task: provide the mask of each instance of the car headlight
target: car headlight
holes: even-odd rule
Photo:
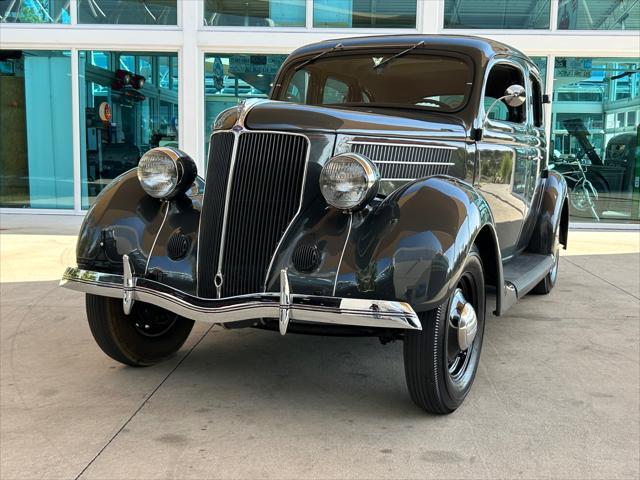
[[[362,155],[353,153],[344,153],[331,158],[324,166],[320,176],[320,188],[323,195],[329,205],[342,210],[353,211],[362,208],[377,194],[379,181],[379,172],[376,166],[367,158]]]
[[[150,150],[143,155],[138,164],[137,175],[141,185],[145,192],[154,198],[163,199],[170,199],[187,190],[195,180],[197,173],[197,168],[194,161],[185,153],[177,149],[168,147],[159,147]]]

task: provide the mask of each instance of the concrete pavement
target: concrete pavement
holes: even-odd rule
[[[570,232],[571,249],[563,253],[558,287],[547,297],[528,297],[502,318],[489,317],[479,372],[470,396],[458,411],[447,417],[428,416],[412,405],[404,384],[401,343],[381,346],[376,339],[326,338],[276,334],[248,329],[229,331],[197,324],[186,346],[168,362],[147,369],[122,367],[100,352],[86,324],[83,295],[57,288],[57,280],[66,263],[73,261],[73,225],[61,232],[49,218],[34,233],[6,215],[0,223],[0,478],[537,478],[638,478],[640,471],[640,238],[639,232]]]

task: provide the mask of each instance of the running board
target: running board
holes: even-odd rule
[[[553,255],[548,255],[528,253],[524,252],[509,261],[503,265],[504,287],[504,294],[501,315],[505,312],[520,299],[521,299],[539,283],[549,272],[553,266],[554,262]]]

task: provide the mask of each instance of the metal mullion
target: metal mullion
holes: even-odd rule
[[[74,212],[82,212],[81,184],[81,148],[80,115],[80,96],[79,63],[79,52],[78,48],[71,48],[71,86],[72,120],[72,141],[73,181],[74,203]]]
[[[71,21],[71,25],[77,25],[78,23],[78,0],[70,0],[69,3],[69,12]]]
[[[557,25],[559,6],[559,0],[551,0],[550,11],[550,30],[553,32],[557,31]]]
[[[306,0],[305,28],[309,29],[313,29],[314,28],[313,21],[313,17],[314,9],[313,0]]]

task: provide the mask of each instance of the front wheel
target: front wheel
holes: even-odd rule
[[[89,325],[95,340],[105,354],[117,361],[130,366],[149,366],[155,364],[176,352],[185,342],[192,329],[194,322],[155,306],[139,302],[135,304],[130,315],[125,315],[122,306],[122,300],[87,294],[86,299],[86,308]]]
[[[405,374],[409,392],[414,403],[428,412],[438,414],[451,413],[460,406],[471,388],[479,362],[485,323],[485,289],[482,263],[478,252],[474,247],[466,259],[462,273],[453,292],[448,300],[435,309],[421,315],[423,330],[406,332],[404,342],[404,356]]]

